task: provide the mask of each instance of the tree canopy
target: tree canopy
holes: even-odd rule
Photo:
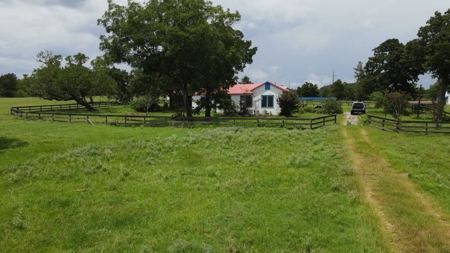
[[[336,100],[340,100],[345,99],[346,95],[346,91],[345,86],[346,83],[344,83],[339,79],[335,81],[331,86],[332,95],[338,99]]]
[[[244,69],[246,64],[250,64],[257,48],[251,46],[251,41],[243,40],[244,36],[242,32],[233,28],[233,24],[241,19],[238,12],[232,13],[228,10],[223,10],[221,6],[213,6],[211,2],[202,0],[152,0],[143,4],[129,1],[127,7],[114,4],[112,0],[108,0],[108,9],[97,23],[105,28],[107,34],[101,36],[100,49],[105,52],[105,57],[115,63],[128,63],[134,68],[142,70],[144,74],[164,76],[173,86],[174,90],[182,92],[187,117],[192,116],[192,109],[189,99],[189,95],[198,92],[205,93],[208,99],[217,91],[227,89],[238,81],[236,74]]]
[[[244,76],[240,81],[239,83],[242,84],[253,84],[253,83],[248,76]]]
[[[354,76],[356,80],[356,83],[354,87],[354,95],[357,101],[362,101],[366,98],[367,98],[370,93],[369,94],[365,92],[363,83],[366,77],[366,75],[363,62],[361,61],[359,61],[357,65],[354,69]]]
[[[41,67],[34,70],[32,75],[35,80],[32,88],[36,94],[45,99],[52,100],[74,100],[79,104],[84,106],[89,110],[94,110],[87,99],[92,99],[93,96],[102,95],[107,95],[107,91],[111,91],[115,81],[107,76],[106,67],[98,59],[93,61],[93,68],[91,69],[83,65],[90,59],[85,54],[79,53],[65,58],[66,64],[62,65],[62,55],[55,55],[49,51],[38,53],[38,62],[42,63]]]
[[[320,93],[317,84],[314,84],[309,82],[305,82],[302,86],[297,88],[296,93],[297,91],[298,96],[305,97],[319,97]]]
[[[418,66],[407,53],[406,46],[397,39],[388,39],[374,49],[374,55],[369,58],[364,68],[364,75],[363,88],[366,94],[370,94],[375,91],[383,90],[402,91],[410,93],[414,90],[413,83],[418,81],[418,75],[423,72]]]
[[[16,75],[13,73],[9,73],[0,76],[0,97],[15,97],[16,93],[18,89],[18,81]]]
[[[448,89],[450,80],[450,8],[443,14],[437,11],[434,16],[429,19],[426,25],[420,28],[418,32],[417,48],[419,48],[418,52],[421,54],[422,58],[426,71],[430,72],[432,76],[439,79],[440,89],[438,100],[440,105],[437,111],[437,120],[440,121],[443,113],[445,102],[445,94]]]

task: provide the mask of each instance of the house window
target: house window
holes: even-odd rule
[[[270,83],[266,83],[265,86],[265,90],[270,90],[270,85],[271,87]]]
[[[253,106],[252,104],[253,100],[252,102],[252,96],[250,95],[241,95],[240,98],[240,105],[245,105],[246,108],[249,108]]]
[[[262,95],[261,98],[261,108],[273,108],[274,106],[274,96],[272,95]]]

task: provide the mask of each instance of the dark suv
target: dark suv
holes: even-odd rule
[[[351,112],[352,116],[353,114],[362,113],[366,113],[366,108],[364,102],[353,102],[352,106],[351,107]]]

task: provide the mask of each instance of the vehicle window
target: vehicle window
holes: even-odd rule
[[[353,108],[363,108],[364,106],[364,104],[362,103],[354,103],[353,106]]]

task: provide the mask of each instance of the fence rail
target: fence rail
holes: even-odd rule
[[[394,131],[400,133],[400,132],[405,133],[413,133],[436,134],[450,134],[450,122],[443,122],[437,123],[433,121],[405,121],[385,118],[373,115],[368,114],[368,124],[374,127],[389,131]]]
[[[276,118],[254,117],[229,117],[209,118],[191,117],[193,118],[181,117],[153,116],[133,115],[101,114],[93,114],[57,112],[56,110],[60,108],[66,108],[56,105],[51,106],[41,106],[32,107],[28,106],[16,107],[11,108],[11,114],[15,116],[21,117],[27,120],[35,120],[57,122],[75,123],[104,124],[123,126],[147,126],[151,127],[174,126],[179,126],[188,127],[196,125],[223,125],[246,126],[269,127],[281,127],[303,129],[316,129],[327,125],[336,124],[337,118],[335,114],[312,118]],[[77,109],[72,104],[70,108]]]
[[[85,109],[85,107],[81,105],[75,103],[73,104],[64,104],[52,105],[30,106],[25,106],[11,107],[10,110],[10,115],[14,115],[27,112],[48,112],[57,111],[72,110]],[[106,107],[111,106],[117,105],[120,103],[114,102],[95,102],[90,105],[94,108]]]

